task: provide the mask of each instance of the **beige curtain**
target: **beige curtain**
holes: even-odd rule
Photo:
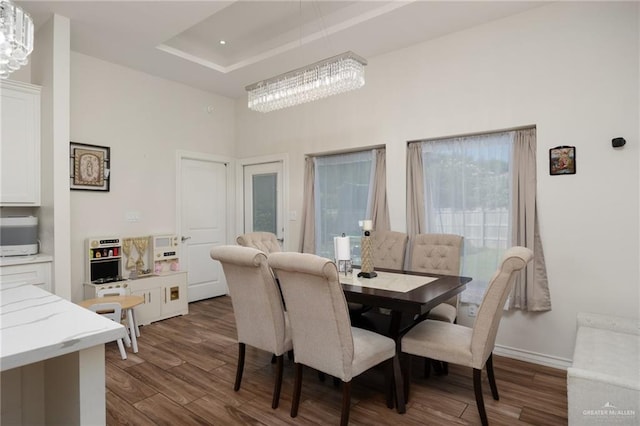
[[[305,253],[315,253],[315,198],[314,194],[315,166],[314,159],[311,157],[306,157],[305,161],[303,206],[301,228],[302,226],[302,235],[301,239],[300,252]]]
[[[551,310],[551,305],[546,268],[539,230],[536,205],[536,128],[516,131],[514,139],[513,188],[514,192],[513,197],[514,208],[512,208],[513,244],[527,247],[534,251],[534,261],[518,277],[514,285],[509,304],[510,308],[515,308],[530,311],[546,311]]]
[[[407,231],[410,237],[422,233],[426,233],[425,203],[424,196],[424,174],[422,158],[422,143],[411,143],[408,145],[407,168]]]
[[[390,229],[389,209],[388,207],[386,187],[386,149],[374,149],[375,159],[375,171],[373,185],[373,193],[371,217],[373,224],[373,228],[376,230],[382,230],[386,231]]]

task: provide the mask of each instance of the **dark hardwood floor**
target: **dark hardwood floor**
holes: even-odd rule
[[[237,354],[235,325],[230,298],[225,296],[189,304],[189,315],[172,318],[140,328],[139,354],[128,353],[128,360],[121,360],[115,341],[106,346],[107,425],[279,425],[283,424],[312,425],[338,424],[340,419],[341,389],[334,387],[331,379],[321,383],[313,370],[305,369],[298,417],[292,419],[289,415],[294,377],[293,362],[286,358],[282,391],[279,409],[271,409],[274,365],[270,354],[247,346],[245,369],[241,390],[233,392]],[[374,369],[353,380],[350,425],[480,425],[473,392],[471,369],[450,365],[448,377],[432,375],[426,380],[422,378],[422,362],[416,359],[412,366],[411,398],[404,416],[386,407],[383,385],[383,371]],[[494,356],[494,367],[500,398],[499,402],[492,400],[485,374],[483,388],[490,425],[567,425],[566,371]]]

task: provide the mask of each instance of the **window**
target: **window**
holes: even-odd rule
[[[360,264],[360,251],[359,247],[361,232],[359,221],[370,217],[373,182],[375,171],[375,150],[364,151],[345,154],[315,157],[314,203],[315,207],[315,254],[334,259],[334,237],[344,234],[351,237],[352,259],[355,264]]]
[[[463,258],[461,263],[462,275],[470,276],[474,279],[460,297],[462,302],[480,304],[486,287],[494,272],[505,250],[512,245],[511,217],[512,195],[512,159],[514,131],[421,142],[424,183],[424,207],[427,233],[450,233],[464,236]]]

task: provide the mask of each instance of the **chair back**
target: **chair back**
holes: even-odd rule
[[[243,234],[237,237],[236,241],[240,246],[256,248],[268,254],[282,251],[282,250],[276,235],[269,232],[252,232],[250,233]]]
[[[408,234],[394,231],[374,231],[372,234],[373,258],[373,263],[374,267],[401,270],[404,268],[405,253],[408,240]]]
[[[88,309],[100,315],[110,319],[115,322],[119,323],[121,318],[122,310],[120,303],[110,302],[112,303],[102,303],[90,305]]]
[[[119,288],[106,288],[98,289],[96,293],[97,298],[98,297],[117,296],[122,296],[126,295],[126,289],[121,287],[117,287]]]
[[[463,236],[451,234],[419,234],[412,237],[411,251],[410,270],[420,272],[448,275],[459,275],[463,240]]]
[[[284,252],[271,254],[268,261],[280,283],[291,325],[295,361],[331,375],[344,381],[349,381],[352,377],[351,369],[354,351],[353,339],[347,304],[339,279],[337,267],[333,261],[313,254]]]
[[[286,326],[284,311],[281,296],[271,270],[267,263],[267,255],[262,251],[252,247],[229,246],[214,246],[210,252],[211,258],[220,262],[224,272],[232,301],[239,343],[244,343],[272,353],[278,356],[285,352]]]
[[[489,283],[480,306],[474,323],[471,343],[472,363],[481,367],[493,350],[498,329],[506,301],[516,278],[519,272],[523,270],[533,258],[533,252],[525,247],[516,246],[506,250],[501,263]]]

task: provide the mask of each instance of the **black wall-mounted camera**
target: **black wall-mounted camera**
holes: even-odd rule
[[[624,146],[626,142],[626,140],[625,139],[621,137],[617,137],[617,138],[612,139],[612,145],[614,148],[618,148]]]

